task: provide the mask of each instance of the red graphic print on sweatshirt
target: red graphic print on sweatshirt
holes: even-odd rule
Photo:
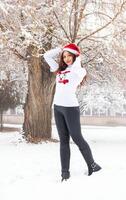
[[[65,84],[69,82],[68,78],[67,80],[66,78],[66,74],[70,72],[71,71],[60,71],[57,73],[59,78],[58,82],[61,83]]]

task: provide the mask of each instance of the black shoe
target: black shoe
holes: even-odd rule
[[[61,182],[65,180],[65,181],[70,178],[70,172],[62,172],[62,176],[61,174],[62,177]]]
[[[93,162],[88,168],[88,176],[89,176],[94,172],[96,172],[102,169],[97,163]]]

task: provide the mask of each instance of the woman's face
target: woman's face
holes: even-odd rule
[[[72,59],[74,59],[72,54],[67,51],[64,51],[63,54],[63,61],[68,65],[69,65],[73,64],[74,60]]]

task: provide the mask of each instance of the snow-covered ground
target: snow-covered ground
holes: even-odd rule
[[[0,133],[0,200],[53,200],[51,199],[58,200],[96,200],[126,200],[126,191],[125,187],[126,181],[126,127],[106,127],[86,126],[82,126],[83,135],[90,145],[96,161],[102,166],[102,170],[89,177],[86,175],[87,167],[76,145],[71,140],[71,178],[67,181],[61,183],[60,172],[59,143],[45,142],[38,144],[33,144],[27,143],[22,139],[22,135],[18,132]],[[57,127],[53,126],[53,137],[58,139],[56,128]]]

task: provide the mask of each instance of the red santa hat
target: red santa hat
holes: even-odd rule
[[[76,55],[80,55],[80,51],[78,46],[73,43],[71,43],[69,44],[65,46],[64,45],[63,51],[67,51]]]

